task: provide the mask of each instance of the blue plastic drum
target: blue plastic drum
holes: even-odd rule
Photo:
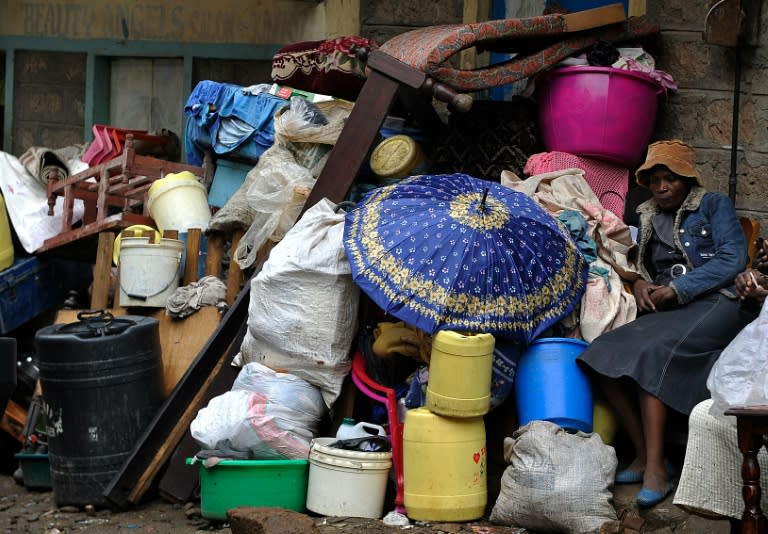
[[[522,356],[515,379],[515,392],[519,423],[522,426],[533,420],[544,420],[552,422],[567,430],[589,432],[593,431],[593,399],[589,381],[583,370],[578,366],[576,359],[589,345],[584,341],[570,338],[543,338],[533,342]]]

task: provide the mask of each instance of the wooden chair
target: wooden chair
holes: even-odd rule
[[[768,521],[764,515],[760,505],[762,491],[760,481],[760,468],[757,458],[757,454],[761,447],[768,444],[768,406],[749,406],[728,409],[724,414],[735,416],[737,420],[737,437],[739,449],[743,456],[741,472],[743,481],[742,493],[745,505],[742,517],[742,534],[768,534]],[[759,236],[761,227],[760,222],[743,216],[739,218],[747,242],[748,252],[748,267],[753,264],[756,252],[756,241]]]
[[[201,182],[208,188],[213,178],[213,165],[208,154],[203,168],[136,154],[133,134],[127,134],[123,154],[108,161],[91,167],[79,173],[60,179],[54,175],[47,182],[49,215],[53,215],[57,197],[64,197],[61,233],[46,240],[37,253],[45,252],[88,236],[107,230],[119,230],[135,224],[155,226],[148,213],[147,199],[148,191],[153,182],[170,173],[189,171],[199,177]],[[73,211],[75,199],[83,200],[85,209],[82,222],[78,227],[73,219]]]
[[[755,259],[757,240],[760,235],[761,225],[759,221],[741,216],[739,219],[747,244],[748,258],[748,266],[752,266]]]
[[[563,59],[587,48],[600,39],[612,42],[631,40],[656,32],[658,28],[646,22],[642,16],[626,19],[620,3],[569,14],[552,14],[535,17],[427,27],[415,30],[396,36],[374,51],[362,50],[357,54],[367,62],[367,78],[345,127],[342,131],[304,207],[308,209],[326,196],[335,204],[343,200],[369,151],[390,108],[397,99],[428,135],[443,127],[432,105],[432,97],[449,104],[457,111],[468,111],[472,103],[471,93],[506,84],[532,76],[554,65]],[[475,47],[487,51],[515,53],[514,59],[481,69],[464,70],[451,67],[452,61],[459,52]]]

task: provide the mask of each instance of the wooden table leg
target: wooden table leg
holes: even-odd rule
[[[742,517],[742,534],[756,534],[768,532],[768,522],[763,514],[760,504],[761,500],[760,471],[757,455],[763,444],[762,430],[764,429],[767,419],[763,418],[759,422],[756,418],[745,416],[737,416],[737,426],[738,444],[743,457],[741,473],[743,481],[742,493],[745,505]]]

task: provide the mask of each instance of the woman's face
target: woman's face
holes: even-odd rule
[[[654,198],[659,206],[663,211],[675,211],[680,207],[690,191],[691,185],[690,180],[679,176],[672,172],[664,166],[657,166],[648,171],[648,187],[652,193]]]

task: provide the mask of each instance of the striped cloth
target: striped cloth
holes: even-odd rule
[[[709,399],[696,405],[692,411],[689,420],[689,433],[684,464],[673,502],[674,504],[705,515],[720,515],[740,519],[743,511],[741,467],[742,459],[737,442],[736,419],[730,416],[716,417],[709,412],[713,402]],[[768,509],[768,453],[762,448],[757,457],[760,465],[762,494],[761,506],[763,510]]]

